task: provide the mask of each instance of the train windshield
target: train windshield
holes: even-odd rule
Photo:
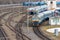
[[[60,13],[60,7],[57,7],[55,11],[59,11]]]
[[[36,22],[35,20],[34,24],[38,24],[37,20]]]
[[[36,18],[32,18],[33,21],[38,21],[40,19]]]
[[[60,9],[58,9],[56,10],[60,12]]]

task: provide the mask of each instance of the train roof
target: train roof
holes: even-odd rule
[[[34,6],[34,10],[38,10],[41,9],[40,6],[36,6],[35,8]]]
[[[26,10],[34,10],[34,8],[29,8]]]
[[[42,17],[43,15],[51,13],[50,9],[49,11],[41,12],[43,13],[38,13],[38,17]]]
[[[48,10],[50,11],[46,11],[42,13],[44,14],[48,14],[52,12],[53,11]]]
[[[43,5],[43,6],[40,7],[42,8],[49,7],[47,5]]]
[[[37,6],[33,8],[39,9],[47,7],[47,5],[42,5],[44,6]]]
[[[60,9],[60,7],[55,8],[58,9]]]
[[[37,6],[26,9],[28,10],[37,10],[47,7],[47,5],[42,5],[44,6]]]
[[[38,16],[38,17],[42,17],[44,14],[43,13],[39,13]]]

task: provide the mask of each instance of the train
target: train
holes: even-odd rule
[[[46,19],[50,19],[48,18],[54,16],[55,12],[56,13],[60,14],[60,8],[55,9],[57,10],[50,10],[40,13],[37,14],[32,17],[32,25],[35,26],[39,26],[39,24],[40,24]],[[58,13],[58,11],[59,11],[59,12]]]
[[[39,13],[32,17],[32,24],[33,26],[37,26],[42,23],[43,20],[50,17],[51,15],[52,17],[53,11],[47,11],[45,12]]]
[[[23,6],[39,6],[47,4],[43,1],[41,2],[23,2]]]
[[[33,15],[39,13],[46,11],[48,11],[48,6],[46,5],[42,5],[44,6],[39,6],[33,7],[26,9],[30,12],[27,12],[31,15]]]
[[[24,2],[22,3],[24,7],[25,6],[37,6],[46,5],[48,3],[43,1],[41,2]],[[56,4],[59,5],[60,5],[60,1],[57,1]]]
[[[35,4],[33,5],[38,4],[41,4],[39,5],[34,7],[35,6],[32,6],[32,7],[27,9],[27,11],[30,11],[28,13],[31,15],[33,15],[37,13],[43,12],[48,10],[47,2],[41,1],[43,2],[25,2],[22,4],[28,4],[29,6]],[[60,5],[60,2],[57,1],[56,4],[59,5]],[[42,5],[43,4],[45,5]]]

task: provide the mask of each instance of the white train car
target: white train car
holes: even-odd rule
[[[48,6],[46,5],[42,5],[44,6],[38,6],[26,9],[29,11],[29,14],[35,14],[35,12],[38,13],[40,13],[48,10]]]
[[[42,6],[40,6],[40,10],[39,8],[38,13],[45,12],[43,11],[48,11],[48,6],[46,5]]]
[[[44,18],[44,14],[42,13],[40,13],[37,15],[39,19],[39,24]]]
[[[54,14],[53,11],[45,11],[47,12],[43,12],[45,18],[48,18]]]
[[[45,11],[47,12],[38,13],[37,16],[33,17],[35,16],[32,17],[32,22],[34,25],[32,26],[36,26],[40,24],[44,19],[48,18],[54,14],[53,11]],[[35,20],[34,21],[34,19],[35,19]],[[38,20],[38,21],[37,22],[37,20]]]

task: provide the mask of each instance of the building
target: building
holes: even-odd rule
[[[48,9],[51,10],[55,10],[56,8],[56,0],[51,0],[53,1],[49,0],[47,1]]]
[[[56,16],[54,17],[50,17],[49,20],[49,24],[52,25],[60,25],[60,16]]]

